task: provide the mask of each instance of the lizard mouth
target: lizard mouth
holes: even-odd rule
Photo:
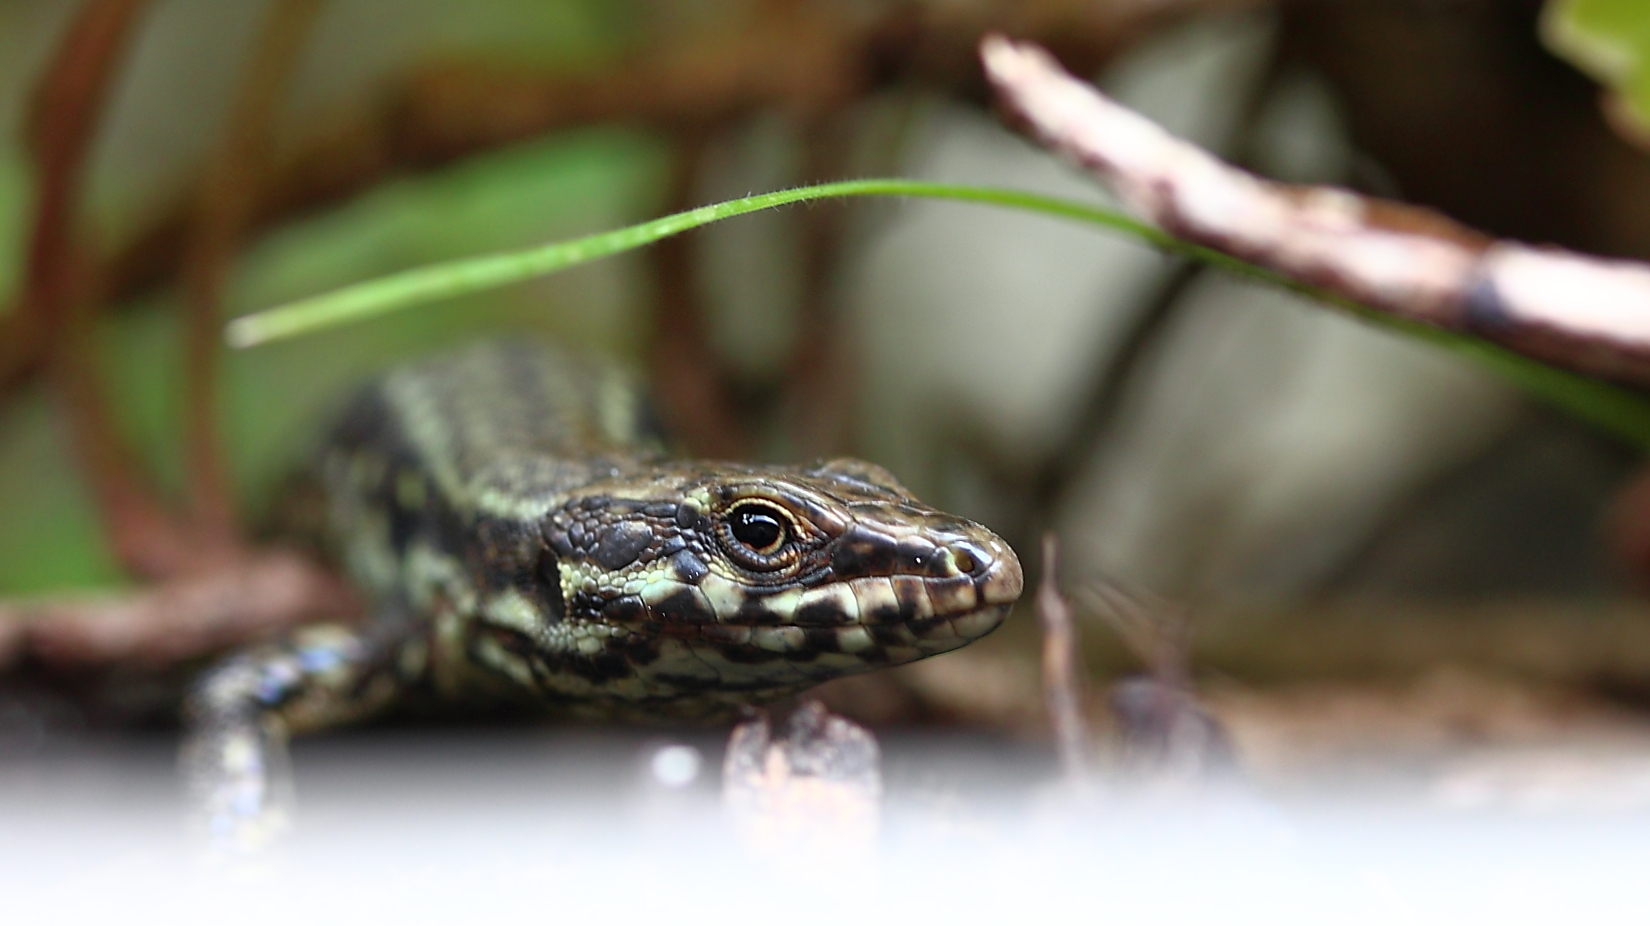
[[[659,628],[669,635],[750,650],[750,655],[807,660],[820,653],[860,656],[872,664],[904,662],[953,649],[986,635],[1000,625],[1023,589],[1023,577],[1019,563],[1011,553],[983,566],[975,574],[940,578],[905,576],[860,577],[801,593],[781,606],[772,599],[751,601],[723,620],[667,624]]]

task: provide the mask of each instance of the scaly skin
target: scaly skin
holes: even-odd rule
[[[959,647],[995,629],[1022,590],[1022,571],[1013,551],[985,527],[923,506],[883,469],[852,459],[789,467],[667,460],[647,437],[637,389],[614,369],[540,348],[491,344],[399,370],[365,392],[347,412],[321,457],[320,474],[341,559],[378,606],[366,627],[318,626],[228,660],[202,678],[189,704],[185,762],[197,803],[214,838],[238,846],[256,844],[281,827],[287,810],[280,773],[288,734],[359,720],[408,699],[529,704],[572,716],[687,719],[723,717],[741,706],[786,697],[831,678],[915,660]]]

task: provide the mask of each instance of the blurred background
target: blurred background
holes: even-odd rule
[[[1650,259],[1650,161],[1636,109],[1650,24],[1627,3],[1514,0],[685,0],[0,0],[0,511],[0,597],[129,588],[69,441],[50,361],[19,317],[47,202],[64,203],[115,432],[170,504],[188,494],[186,329],[192,304],[231,316],[410,266],[608,229],[701,203],[831,178],[892,175],[1025,189],[1106,204],[1098,185],[1001,125],[992,112],[974,48],[992,30],[1043,43],[1071,70],[1180,135],[1260,174],[1424,204],[1491,234],[1611,256]],[[864,200],[758,214],[557,276],[221,357],[216,420],[242,524],[268,523],[281,478],[304,460],[340,391],[387,364],[470,337],[526,330],[631,362],[654,378],[662,414],[690,453],[787,460],[851,453],[885,465],[925,500],[997,528],[1035,571],[1039,536],[1056,532],[1069,585],[1106,577],[1179,603],[1195,627],[1189,664],[1252,777],[1274,783],[1348,767],[1402,767],[1410,790],[1449,803],[1650,809],[1650,611],[1638,596],[1643,510],[1630,502],[1643,450],[1535,402],[1469,360],[1087,227],[956,203]],[[937,725],[987,733],[1046,760],[1036,626],[1029,609],[980,646],[831,691],[833,706],[885,730]],[[6,716],[11,755],[46,755],[50,731],[165,710],[28,696]],[[1142,664],[1077,598],[1096,728],[1127,737],[1105,702],[1108,682]],[[53,109],[79,102],[87,112],[82,169],[53,172]],[[88,21],[98,60],[60,58]],[[100,107],[71,91],[108,71]]]

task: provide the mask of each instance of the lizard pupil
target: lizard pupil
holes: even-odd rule
[[[736,507],[730,514],[730,528],[735,539],[760,554],[772,554],[784,543],[786,530],[782,519],[766,506],[747,504]]]

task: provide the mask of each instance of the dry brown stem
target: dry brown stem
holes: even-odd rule
[[[1058,587],[1057,570],[1058,544],[1054,534],[1046,534],[1042,542],[1042,575],[1037,594],[1037,612],[1043,635],[1042,659],[1044,699],[1051,722],[1062,767],[1069,782],[1079,783],[1089,780],[1092,750],[1089,738],[1089,728],[1082,709],[1082,679],[1078,640],[1069,605]]]
[[[1430,211],[1322,187],[1297,187],[1269,182],[1225,164],[1102,95],[1090,85],[1070,76],[1042,49],[992,36],[981,47],[986,69],[1003,102],[1048,146],[1074,160],[1105,182],[1131,210],[1181,238],[1216,249],[1401,318],[1478,336],[1556,365],[1641,386],[1650,385],[1650,266],[1492,239]]]
[[[81,6],[38,84],[28,129],[30,151],[36,167],[36,203],[19,302],[0,330],[0,389],[15,383],[40,362],[54,341],[64,307],[74,287],[75,213],[91,141],[134,27],[148,5],[147,0],[91,0]]]
[[[306,621],[321,619],[348,619],[359,613],[360,605],[348,586],[303,558],[284,550],[267,550],[238,563],[128,593],[0,607],[0,628],[10,628],[12,650],[25,652],[46,666],[61,669],[105,666],[162,667],[263,638]],[[0,657],[7,641],[0,637]]]

